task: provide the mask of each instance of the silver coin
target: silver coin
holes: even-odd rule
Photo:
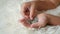
[[[30,24],[38,22],[38,18],[36,17],[32,20],[28,19],[28,21]]]

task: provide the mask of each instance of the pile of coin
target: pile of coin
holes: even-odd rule
[[[38,22],[38,18],[36,17],[32,20],[28,19],[28,21],[30,24]]]

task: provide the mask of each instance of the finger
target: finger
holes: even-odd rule
[[[26,19],[21,19],[18,21],[22,22]]]
[[[35,15],[35,5],[32,5],[30,9],[30,19],[33,19]]]
[[[21,9],[21,13],[24,17],[28,17],[29,11],[29,10],[26,4],[24,4]]]
[[[39,28],[38,24],[36,23],[35,23],[31,25],[31,28]]]
[[[21,14],[25,17],[27,17],[26,14],[27,7],[25,7],[23,6],[21,10]]]
[[[26,27],[30,27],[30,25],[27,21],[26,19],[22,19],[20,20],[22,24]]]

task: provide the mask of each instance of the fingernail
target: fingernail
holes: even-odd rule
[[[33,20],[32,16],[30,19]]]

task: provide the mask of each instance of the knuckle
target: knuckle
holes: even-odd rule
[[[22,4],[22,7],[30,7],[31,6],[31,2],[26,2]]]

